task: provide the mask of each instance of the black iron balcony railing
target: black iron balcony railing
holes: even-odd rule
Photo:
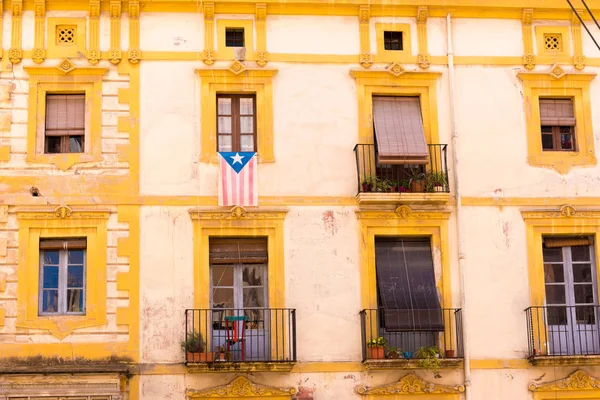
[[[533,306],[526,309],[526,313],[528,340],[528,358],[534,358],[538,356],[577,356],[600,355],[600,339],[599,328],[600,306],[596,305],[561,306],[547,305],[549,306]]]
[[[185,341],[182,345],[186,358],[186,364],[193,363],[232,362],[238,363],[249,362],[296,362],[296,318],[295,309],[269,308],[225,309],[221,307],[212,309],[186,309],[185,314]]]
[[[461,309],[388,309],[380,308],[378,309],[365,309],[360,312],[362,333],[362,345],[363,361],[387,359],[410,359],[423,357],[423,354],[439,354],[439,357],[451,359],[462,358]]]
[[[356,158],[358,181],[358,193],[375,192],[412,192],[423,193],[428,192],[433,193],[438,192],[449,193],[447,158],[447,144],[428,144],[429,156],[426,164],[417,164],[411,163],[401,164],[379,163],[376,144],[357,144],[354,149]]]

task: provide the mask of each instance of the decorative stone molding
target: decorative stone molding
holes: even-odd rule
[[[431,59],[428,50],[427,27],[428,11],[428,7],[418,7],[417,12],[416,21],[417,19],[417,33],[418,37],[419,51],[417,63],[419,68],[426,69],[430,67]]]
[[[600,218],[600,210],[589,210],[577,211],[573,206],[569,205],[563,205],[557,210],[549,210],[527,211],[522,211],[522,215],[524,219],[540,219],[563,218],[589,218],[596,219]]]
[[[240,60],[235,60],[228,66],[227,70],[231,72],[236,75],[238,75],[246,70],[244,63],[239,61]]]
[[[360,210],[356,211],[357,218],[362,219],[423,219],[427,220],[436,219],[440,219],[444,220],[449,218],[451,212],[444,210],[414,209],[407,205],[401,205],[393,210],[386,211],[380,210]]]
[[[373,62],[373,56],[372,54],[368,52],[365,52],[360,54],[360,65],[364,68],[368,68],[372,66]]]
[[[120,400],[124,398],[121,389],[121,377],[117,374],[112,373],[93,376],[77,376],[62,374],[47,376],[39,375],[33,376],[29,375],[19,376],[13,376],[5,380],[0,383],[0,393],[8,399],[16,398],[20,399],[29,396],[37,396],[41,393],[50,396],[60,396],[60,399],[70,400],[85,399],[89,396],[94,399],[103,400]],[[71,396],[63,397],[67,392]]]
[[[34,31],[34,48],[32,54],[32,58],[35,63],[41,63],[45,60],[46,54],[44,46],[45,33],[45,23],[46,7],[45,0],[35,0],[34,5],[35,26]]]
[[[373,62],[373,57],[370,50],[370,5],[360,5],[359,8],[359,12],[358,17],[359,17],[360,51],[360,65],[364,68],[368,68],[372,66]]]
[[[393,62],[393,63],[389,65],[386,69],[386,71],[393,75],[397,77],[405,73],[406,71],[404,67],[399,63],[397,62]]]
[[[463,385],[450,386],[437,384],[424,380],[414,373],[412,373],[405,376],[398,381],[394,383],[371,388],[367,386],[357,386],[355,389],[358,394],[363,395],[408,395],[431,394],[455,394],[464,392],[465,389]]]
[[[61,205],[54,210],[56,216],[59,217],[63,219],[71,216],[72,212],[72,210],[71,208],[67,206]]]
[[[600,390],[600,381],[581,370],[577,370],[565,378],[545,383],[533,383],[529,385],[529,390],[534,392],[543,391],[553,392],[558,391],[589,390]]]
[[[560,66],[558,64],[554,64],[548,71],[549,75],[556,79],[559,79],[563,77],[567,74],[565,70]]]
[[[288,211],[287,209],[279,208],[268,209],[264,208],[251,209],[251,210],[245,208],[241,206],[236,206],[228,210],[223,210],[223,208],[197,209],[189,210],[192,220],[254,220],[268,220],[272,219],[276,220],[285,218]]]
[[[204,3],[203,9],[204,19],[204,48],[202,60],[205,64],[210,66],[214,64],[216,58],[216,54],[214,50],[214,3]]]
[[[267,36],[266,22],[267,10],[266,3],[257,3],[255,11],[256,15],[255,21],[256,29],[256,51],[255,55],[256,59],[256,64],[261,67],[264,67],[268,62],[268,54],[266,50],[266,34]]]
[[[140,30],[139,19],[140,7],[139,0],[129,0],[128,10],[129,18],[129,49],[127,53],[127,58],[131,64],[138,64],[141,58],[140,43]]]
[[[525,68],[529,70],[531,70],[535,68],[536,62],[536,56],[533,54],[527,54],[523,56],[523,63]]]
[[[122,57],[121,46],[121,0],[111,0],[109,5],[110,25],[110,42],[109,59],[112,64],[116,64],[120,63]]]
[[[291,400],[292,395],[296,394],[296,389],[291,387],[285,388],[278,388],[254,383],[248,379],[240,375],[227,385],[225,385],[198,391],[194,390],[188,390],[186,394],[190,398],[194,399],[211,398],[227,398],[260,397],[282,397],[289,396]]]
[[[417,63],[420,68],[425,69],[429,68],[429,67],[431,63],[431,56],[428,54],[418,54],[418,58]]]
[[[11,4],[12,16],[12,24],[11,47],[9,51],[9,57],[10,61],[14,64],[20,63],[23,57],[22,42],[22,20],[23,4],[23,0],[12,0]]]
[[[534,54],[533,43],[533,31],[532,27],[533,15],[533,9],[524,9],[522,15],[522,35],[523,39],[524,51],[523,61],[525,68],[530,70],[535,67],[536,59]]]
[[[87,53],[87,57],[89,62],[94,65],[98,63],[100,59],[100,51],[99,47],[100,37],[100,0],[89,0],[89,45]]]
[[[583,70],[585,66],[586,60],[585,56],[583,54],[583,44],[581,28],[581,23],[579,19],[575,13],[573,13],[571,21],[571,32],[573,44],[574,49],[573,50],[574,55],[573,58],[573,62],[575,69],[579,70]],[[584,10],[577,10],[578,15],[584,15]]]

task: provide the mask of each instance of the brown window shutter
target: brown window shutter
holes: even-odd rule
[[[71,238],[69,239],[44,239],[40,240],[39,248],[42,250],[64,250],[62,249],[71,250],[86,249],[87,245],[87,238]]]
[[[267,238],[211,238],[209,244],[209,262],[212,264],[263,264],[268,262]]]
[[[427,164],[429,157],[428,148],[425,139],[419,97],[384,97],[378,96],[373,98],[373,117],[379,163],[412,164]]]
[[[48,94],[46,97],[46,125],[45,123],[46,136],[62,136],[83,135],[85,130],[85,94]]]
[[[592,245],[592,240],[587,237],[579,237],[573,236],[575,237],[544,237],[544,246],[547,248],[568,247],[573,246],[577,246]]]
[[[540,115],[541,125],[546,126],[575,126],[576,122],[574,112],[573,103],[571,99],[539,99],[540,107]]]

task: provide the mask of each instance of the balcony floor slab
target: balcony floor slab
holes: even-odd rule
[[[371,360],[367,360],[363,362],[366,370],[380,370],[403,369],[423,369],[420,364],[421,359],[385,359],[377,360],[373,359]],[[463,359],[461,358],[445,358],[440,360],[440,369],[450,369],[462,367]]]
[[[205,363],[187,363],[188,372],[290,372],[295,364],[295,362],[238,362],[216,361],[215,362]]]

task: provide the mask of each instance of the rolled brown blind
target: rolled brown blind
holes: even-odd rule
[[[575,246],[592,245],[592,240],[588,237],[544,237],[544,246],[547,248],[551,248],[564,247]]]
[[[541,125],[548,126],[575,126],[576,122],[574,114],[573,103],[571,99],[539,99],[540,107],[540,115]]]
[[[69,239],[42,239],[39,246],[41,250],[69,250],[86,249],[87,245],[87,241],[86,238],[71,238]]]
[[[428,147],[425,138],[421,113],[419,97],[384,97],[378,96],[373,98],[373,118],[379,162],[391,164],[427,164],[429,157]]]
[[[85,127],[85,94],[48,94],[46,97],[46,136],[84,135]]]
[[[263,264],[268,262],[267,238],[211,238],[209,242],[209,262],[212,264]]]

